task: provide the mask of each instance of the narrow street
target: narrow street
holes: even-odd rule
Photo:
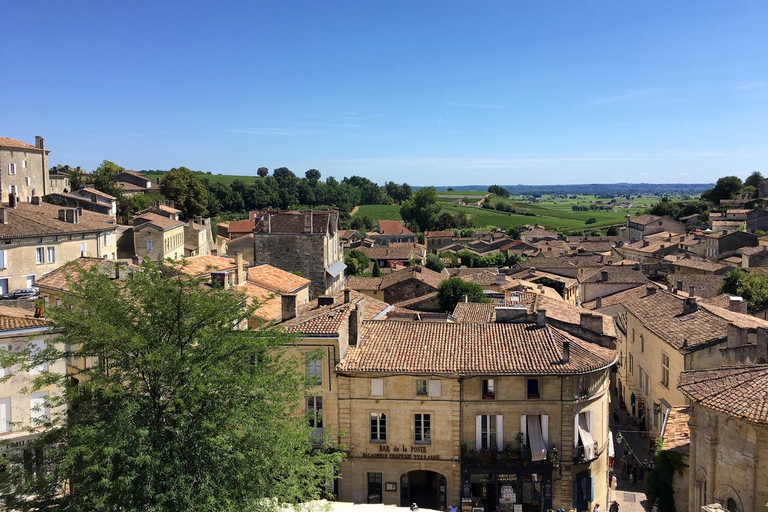
[[[644,480],[633,483],[632,478],[623,471],[622,464],[622,458],[625,454],[630,463],[647,465],[649,461],[653,461],[653,453],[650,449],[649,439],[646,435],[641,437],[640,433],[636,424],[628,421],[628,415],[626,411],[618,411],[618,405],[615,400],[611,407],[610,426],[614,438],[615,454],[614,471],[612,475],[616,474],[617,482],[617,489],[609,491],[608,508],[613,500],[617,501],[620,506],[620,512],[642,512],[646,510],[645,480],[647,474],[642,475]],[[619,413],[619,423],[617,424],[614,419],[614,410]]]

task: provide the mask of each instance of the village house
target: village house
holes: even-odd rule
[[[124,170],[117,174],[114,179],[116,183],[121,189],[124,195],[133,195],[141,193],[159,193],[160,191],[159,186],[151,181],[144,173],[128,170]]]
[[[629,242],[635,242],[641,240],[647,236],[664,231],[682,235],[686,232],[685,225],[680,222],[664,217],[647,214],[643,214],[634,218],[628,219],[626,235]]]
[[[444,230],[442,231],[425,231],[424,234],[425,242],[428,253],[436,254],[439,250],[452,244],[453,242],[453,232],[449,230]]]
[[[185,241],[184,222],[170,216],[166,216],[151,212],[147,212],[136,216],[132,219],[133,227],[134,249],[136,256],[141,259],[146,258],[156,261],[161,261],[167,258],[175,260],[186,256],[184,247]]]
[[[399,221],[395,220],[380,220],[378,223],[377,231],[367,233],[366,238],[372,239],[377,246],[387,246],[392,243],[416,243],[416,235]]]
[[[649,280],[641,271],[638,264],[635,266],[605,266],[596,271],[589,272],[585,271],[577,277],[579,285],[580,302],[586,302],[591,301],[598,297],[603,297],[614,294],[618,292],[646,284]]]
[[[32,203],[23,202],[0,206],[0,295],[13,290],[30,288],[45,274],[81,256],[116,259],[115,233],[116,227],[113,217],[74,208],[64,208],[42,202],[36,197]]]
[[[759,245],[757,235],[741,231],[729,231],[726,230],[703,235],[706,246],[706,256],[708,260],[716,261],[736,255],[738,250],[745,247],[755,247]]]
[[[11,449],[21,449],[41,432],[43,423],[64,413],[65,406],[59,405],[51,408],[47,399],[54,399],[62,394],[62,389],[53,385],[49,385],[33,392],[28,390],[32,379],[44,372],[66,373],[64,359],[40,364],[27,371],[18,371],[10,377],[11,373],[19,368],[0,368],[0,376],[4,377],[0,382],[0,441],[3,445],[3,451]],[[32,312],[24,309],[0,306],[0,350],[13,353],[29,349],[35,352],[43,351],[49,343],[56,343],[56,337],[48,320],[36,317]]]
[[[42,197],[50,192],[48,184],[49,180],[48,156],[49,150],[45,149],[44,138],[36,136],[34,145],[29,144],[9,137],[0,137],[0,202],[8,204],[11,196],[20,201],[30,203],[33,197]]]
[[[49,202],[59,205],[71,207],[79,207],[86,210],[108,215],[115,218],[117,211],[117,203],[115,197],[90,187],[71,192],[51,192],[46,199]]]
[[[534,266],[528,269],[508,275],[512,279],[521,279],[555,289],[563,298],[569,304],[577,305],[579,285],[578,280],[573,278],[542,271]]]
[[[622,360],[618,375],[621,404],[636,418],[646,417],[646,429],[658,435],[665,414],[671,407],[686,405],[685,397],[676,388],[677,380],[682,371],[718,367],[724,363],[725,349],[754,343],[759,331],[768,328],[768,322],[754,317],[713,306],[702,302],[692,295],[684,298],[665,291],[656,291],[649,288],[648,293],[644,296],[625,303],[627,339],[618,345],[618,350],[626,359]]]
[[[227,242],[229,254],[243,253],[245,259],[255,265],[268,264],[289,272],[298,272],[303,277],[311,281],[310,299],[340,291],[345,287],[345,267],[338,226],[339,222],[339,214],[337,210],[320,211],[267,211],[254,213],[255,224],[252,233]]]
[[[351,345],[337,367],[339,396],[339,427],[350,452],[342,465],[339,498],[347,501],[407,505],[415,501],[426,508],[441,509],[452,506],[480,507],[489,512],[518,505],[525,511],[541,511],[559,507],[589,509],[598,502],[605,506],[609,449],[607,416],[609,367],[615,362],[615,352],[549,325],[544,309],[530,314],[526,308],[498,308],[494,323],[457,322],[363,321],[359,343]],[[532,356],[524,359],[515,356],[522,350]]]
[[[691,402],[689,426],[690,430],[690,450],[687,462],[688,488],[688,512],[702,511],[705,505],[717,503],[728,511],[741,512],[762,510],[768,502],[768,485],[766,481],[768,453],[768,404],[765,391],[768,387],[768,365],[761,364],[686,371],[681,374],[678,389]],[[758,350],[763,354],[762,361],[766,362],[766,342],[764,336],[758,339]]]
[[[688,274],[711,275],[724,275],[730,268],[729,266],[704,259],[694,257],[689,254],[680,256],[673,256],[665,258],[665,265],[669,266],[673,274]]]
[[[388,246],[380,247],[360,247],[358,249],[367,255],[371,260],[375,260],[382,269],[393,266],[398,263],[404,265],[410,264],[411,258],[417,264],[424,264],[426,257],[426,247],[422,245],[414,243],[396,243],[392,242]]]
[[[620,247],[616,247],[615,251],[621,254],[625,260],[641,263],[658,263],[662,261],[665,256],[681,252],[679,244],[685,239],[685,235],[679,235],[672,233],[664,232],[660,232],[656,234],[647,236],[643,239],[636,242],[624,244]]]

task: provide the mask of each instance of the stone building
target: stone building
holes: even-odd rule
[[[734,366],[707,370],[687,371],[681,374],[678,389],[692,402],[689,425],[691,434],[688,464],[688,512],[698,512],[705,505],[717,503],[730,512],[744,512],[762,510],[768,501],[768,446],[768,401],[766,397],[768,386],[768,366],[762,364],[750,366]],[[765,361],[766,347],[764,338],[760,350]]]
[[[627,220],[627,229],[626,234],[629,241],[634,242],[640,240],[649,235],[665,231],[678,234],[684,234],[686,231],[685,225],[680,222],[664,217],[647,214],[644,214]]]
[[[268,264],[289,272],[299,272],[301,276],[310,280],[310,299],[337,292],[344,288],[345,278],[343,256],[338,227],[339,215],[337,210],[327,211],[274,211],[258,212],[254,215],[255,225],[251,234],[229,241],[228,250],[229,254],[242,253],[246,259],[255,265]]]
[[[21,202],[11,206],[0,206],[0,239],[2,243],[0,251],[0,293],[33,286],[36,280],[67,262],[83,256],[112,259],[116,257],[115,233],[116,227],[114,219],[109,216],[73,208],[64,208],[45,203],[39,203],[38,198],[32,203]]]
[[[35,136],[35,146],[9,137],[0,137],[0,202],[7,203],[11,194],[23,202],[31,202],[33,197],[41,197],[49,193],[48,187],[49,183],[48,155],[49,151],[45,149],[43,137]]]
[[[46,399],[52,399],[61,394],[61,388],[50,385],[33,392],[28,390],[31,380],[43,372],[52,372],[63,374],[67,370],[64,359],[53,362],[46,362],[27,371],[20,371],[9,377],[11,368],[0,368],[0,376],[7,377],[0,381],[0,443],[3,443],[3,451],[22,448],[42,431],[42,422],[64,413],[64,405],[51,407]],[[29,310],[0,306],[0,351],[16,352],[30,348],[34,351],[44,350],[48,343],[55,343],[55,335],[51,331],[50,321],[40,318],[36,318]]]
[[[615,351],[580,338],[548,324],[543,309],[531,314],[524,308],[497,308],[495,321],[452,323],[388,321],[367,321],[362,323],[359,344],[351,345],[338,365],[339,421],[343,443],[351,450],[342,465],[339,498],[348,501],[407,505],[413,502],[435,510],[454,505],[470,511],[473,505],[489,512],[520,508],[524,511],[541,511],[561,507],[591,510],[596,502],[605,507],[608,469],[608,373],[615,360]]]
[[[180,220],[149,212],[133,218],[134,227],[133,232],[135,254],[141,259],[146,258],[157,261],[163,260],[167,258],[174,259],[179,259],[185,256],[185,224]]]

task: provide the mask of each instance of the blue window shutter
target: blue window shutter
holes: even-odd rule
[[[595,500],[594,493],[594,477],[590,476],[589,498],[590,502]]]

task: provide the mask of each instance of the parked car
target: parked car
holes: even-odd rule
[[[35,287],[13,291],[4,295],[0,296],[0,300],[35,299],[39,297],[39,289]]]

